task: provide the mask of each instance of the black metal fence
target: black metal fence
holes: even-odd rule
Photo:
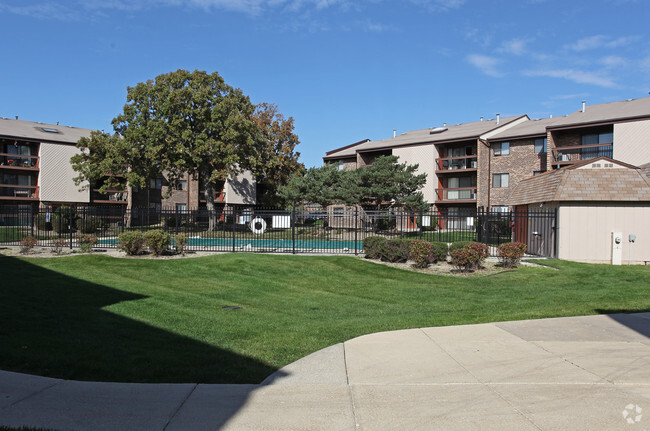
[[[356,254],[363,253],[363,239],[377,234],[389,238],[421,239],[433,242],[446,242],[475,241],[487,244],[494,256],[497,245],[515,240],[528,244],[528,253],[544,256],[555,256],[555,237],[557,217],[554,211],[490,212],[472,210],[450,212],[438,211],[434,212],[374,211],[333,209],[325,210],[246,208],[228,208],[217,211],[139,208],[89,206],[42,208],[0,206],[0,245],[19,245],[23,237],[35,237],[38,245],[47,247],[65,241],[66,247],[77,248],[81,234],[91,234],[99,238],[95,248],[115,248],[118,244],[118,237],[122,232],[161,229],[171,234],[173,243],[175,235],[182,234],[188,238],[188,251]]]

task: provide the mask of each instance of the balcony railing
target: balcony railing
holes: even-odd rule
[[[5,153],[0,153],[0,167],[4,168],[6,167],[11,168],[34,169],[38,168],[38,162],[39,156],[34,156],[20,155]]]
[[[464,187],[462,188],[448,188],[436,189],[436,199],[438,202],[443,201],[465,201],[469,202],[476,201],[477,189],[476,187]]]
[[[436,159],[436,168],[438,172],[442,171],[461,170],[477,169],[477,155],[470,155],[466,156],[460,156],[441,158]]]
[[[583,160],[587,160],[602,156],[612,158],[613,156],[613,143],[605,143],[603,144],[593,144],[589,145],[567,146],[557,147],[551,151],[553,151],[553,163],[562,165],[575,163]]]
[[[38,186],[28,186],[12,185],[0,184],[0,199],[38,199]]]
[[[98,190],[100,189],[93,189],[91,194],[91,198],[93,202],[105,202],[126,204],[128,199],[128,194],[126,191],[118,190],[107,190],[103,193]]]

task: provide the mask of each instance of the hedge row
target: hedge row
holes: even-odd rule
[[[438,242],[431,243],[427,241],[406,239],[389,239],[379,236],[372,236],[364,239],[363,244],[366,259],[378,259],[389,262],[405,262],[410,259],[415,261],[417,266],[425,268],[428,264],[447,259],[448,247],[446,243]]]
[[[168,251],[172,238],[170,234],[159,229],[155,229],[144,233],[137,231],[124,232],[118,236],[118,248],[122,250],[131,256],[141,254],[147,247],[154,256],[160,256]],[[183,234],[179,234],[174,237],[174,245],[176,252],[184,255],[188,240],[187,236]]]

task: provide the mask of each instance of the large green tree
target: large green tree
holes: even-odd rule
[[[89,139],[78,142],[84,155],[72,160],[74,169],[79,172],[78,181],[95,181],[104,176],[124,176],[133,185],[145,186],[148,180],[164,172],[171,184],[175,183],[187,173],[200,180],[206,193],[207,208],[214,215],[214,197],[217,184],[246,170],[250,171],[258,178],[268,178],[279,183],[284,180],[284,174],[277,174],[278,168],[291,172],[300,168],[293,150],[299,141],[293,133],[293,119],[285,120],[272,105],[263,105],[257,109],[241,91],[228,85],[218,73],[209,74],[203,71],[177,70],[127,89],[127,100],[122,113],[111,121],[117,135],[93,134]],[[216,226],[216,216],[210,218],[210,230]]]
[[[349,205],[360,205],[368,209],[379,210],[389,207],[399,207],[411,210],[423,209],[424,203],[423,195],[420,190],[426,182],[426,174],[416,174],[419,165],[399,164],[397,156],[383,156],[375,159],[372,165],[354,170],[338,170],[336,164],[329,164],[316,168],[310,168],[304,176],[296,175],[289,182],[287,186],[281,188],[280,195],[289,202],[294,203],[305,201],[317,203],[324,207],[338,203]]]

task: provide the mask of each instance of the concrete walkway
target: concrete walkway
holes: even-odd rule
[[[280,370],[260,385],[132,384],[65,381],[0,371],[0,424],[14,426],[26,425],[62,430],[362,430],[650,430],[650,313],[605,315],[406,330],[366,335],[312,354]]]

